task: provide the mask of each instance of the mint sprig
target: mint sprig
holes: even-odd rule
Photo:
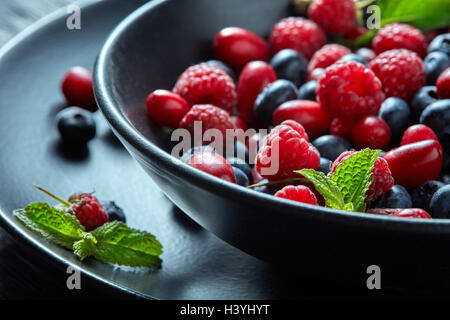
[[[337,167],[333,174],[327,177],[324,173],[309,169],[303,169],[295,172],[299,173],[313,183],[317,191],[324,197],[326,206],[331,208],[349,211],[365,212],[366,208],[365,200],[367,191],[372,183],[372,178],[371,178],[373,166],[381,151],[378,150],[365,149],[356,153],[348,158]]]
[[[81,261],[89,257],[93,257],[103,262],[136,267],[158,267],[162,264],[159,257],[162,253],[162,247],[158,240],[150,233],[129,228],[125,223],[116,221],[106,223],[100,227],[90,232],[86,232],[84,228],[79,222],[74,215],[68,213],[62,208],[60,209],[53,207],[46,203],[32,203],[22,209],[18,209],[13,212],[14,217],[23,225],[30,230],[37,232],[50,241],[73,251]]]

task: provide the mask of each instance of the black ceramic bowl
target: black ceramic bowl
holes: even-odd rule
[[[399,219],[366,214],[344,212],[284,200],[235,185],[206,174],[171,158],[170,131],[160,127],[150,120],[145,109],[145,100],[150,91],[161,88],[171,89],[177,78],[189,65],[213,58],[212,49],[212,40],[216,32],[226,26],[237,26],[247,28],[267,38],[275,22],[289,15],[289,0],[169,0],[150,2],[136,11],[121,23],[110,36],[99,55],[95,68],[95,93],[99,106],[114,131],[132,155],[169,198],[188,215],[202,226],[224,240],[248,253],[266,260],[306,264],[316,267],[321,266],[333,267],[358,263],[378,264],[406,260],[418,263],[446,263],[450,244],[450,220],[429,220]]]

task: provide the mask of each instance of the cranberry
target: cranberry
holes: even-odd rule
[[[247,122],[253,119],[254,103],[257,97],[267,85],[277,80],[276,74],[272,67],[268,63],[261,61],[254,61],[247,64],[242,71],[239,78],[237,90],[238,102],[238,109],[240,117]]]
[[[294,120],[303,126],[310,138],[315,138],[326,133],[329,127],[330,119],[326,113],[322,109],[319,103],[307,100],[291,100],[280,105],[274,112],[272,120],[274,125],[277,125],[286,120]]]
[[[245,132],[248,128],[247,124],[245,122],[241,117],[237,116],[231,116],[230,118],[232,123],[234,124],[235,129],[241,129]]]
[[[61,85],[62,91],[67,101],[71,105],[77,106],[92,111],[96,111],[97,107],[96,102],[94,96],[92,84],[92,73],[88,69],[79,66],[75,66],[68,70],[64,76],[63,80]]]
[[[432,129],[425,125],[420,124],[416,124],[416,125],[411,126],[405,130],[400,145],[404,145],[422,141],[427,140],[434,140],[438,141],[438,139],[436,135]]]
[[[443,155],[442,148],[438,141],[432,140],[424,140],[426,141],[417,142],[401,146],[386,153],[383,157],[388,163],[396,184],[400,184],[406,188],[414,188],[430,180],[434,180],[438,178],[441,168]]]
[[[390,128],[384,120],[376,116],[367,116],[362,118],[356,122],[352,130],[352,140],[355,145],[360,148],[384,149],[389,145],[391,134]]]
[[[225,158],[215,152],[207,151],[201,151],[196,153],[188,160],[188,164],[193,167],[198,169],[204,172],[212,175],[229,182],[236,183],[236,178],[232,167]]]
[[[330,126],[330,133],[333,135],[339,136],[345,138],[351,141],[352,131],[354,124],[353,120],[349,119],[351,120],[340,118],[335,118],[331,121]]]
[[[242,28],[234,27],[229,27],[221,30],[217,33],[214,39],[213,45],[216,56],[225,63],[233,68],[239,69],[245,66],[249,61],[260,60],[267,61],[269,57],[269,48],[266,41],[251,31]]]
[[[157,124],[171,128],[177,128],[179,123],[184,116],[190,109],[189,105],[182,97],[175,93],[165,90],[156,90],[149,95],[147,99],[146,104],[147,110],[149,115]]]

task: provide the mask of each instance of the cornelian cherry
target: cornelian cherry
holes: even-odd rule
[[[390,128],[384,120],[376,116],[367,116],[362,118],[356,122],[352,129],[352,140],[355,146],[359,148],[384,149],[389,145],[391,134]]]
[[[171,128],[177,128],[180,121],[184,116],[190,109],[189,105],[182,97],[175,93],[165,90],[156,90],[149,95],[146,101],[146,105],[147,111],[151,119],[155,121],[157,124]]]

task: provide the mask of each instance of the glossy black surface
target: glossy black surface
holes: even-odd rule
[[[390,265],[400,264],[426,266],[436,263],[442,266],[448,266],[448,248],[450,244],[450,220],[429,220],[397,219],[357,213],[341,212],[315,206],[300,204],[258,193],[210,176],[173,159],[168,152],[171,147],[169,142],[170,133],[151,122],[142,106],[148,93],[155,89],[172,87],[178,75],[190,64],[213,58],[211,51],[211,39],[220,28],[232,25],[247,28],[261,35],[267,36],[273,24],[288,13],[289,1],[253,0],[244,2],[236,0],[220,1],[198,0],[158,1],[147,4],[127,18],[112,34],[99,55],[95,70],[96,96],[104,115],[135,158],[172,201],[202,226],[240,249],[278,264],[294,265],[308,272],[317,274],[332,267],[335,272],[355,272],[369,262]]]
[[[61,144],[54,120],[55,115],[64,105],[64,98],[60,92],[59,83],[68,68],[78,64],[92,69],[95,58],[107,35],[121,19],[144,1],[110,0],[82,7],[82,30],[68,31],[65,24],[66,8],[39,23],[1,51],[0,62],[0,78],[5,79],[0,87],[0,132],[1,136],[0,179],[0,224],[17,239],[17,244],[1,252],[3,261],[0,265],[0,274],[18,269],[14,280],[0,286],[0,291],[7,290],[10,297],[29,297],[31,293],[41,292],[41,297],[64,298],[67,264],[73,264],[82,270],[82,293],[68,292],[66,297],[110,297],[117,291],[116,297],[125,297],[117,290],[118,286],[132,295],[163,299],[260,299],[309,296],[316,285],[312,283],[299,289],[298,283],[310,280],[299,279],[296,285],[291,284],[292,277],[283,277],[279,270],[230,246],[195,223],[171,203],[130,156],[109,129],[100,112],[96,112],[97,134],[85,150],[72,150]],[[163,268],[153,273],[145,269],[120,268],[89,259],[81,263],[70,252],[48,242],[36,234],[23,229],[11,216],[13,210],[34,201],[54,201],[32,187],[33,183],[39,184],[62,196],[67,196],[75,191],[93,191],[102,200],[113,200],[126,211],[128,225],[153,232],[164,245]]]

